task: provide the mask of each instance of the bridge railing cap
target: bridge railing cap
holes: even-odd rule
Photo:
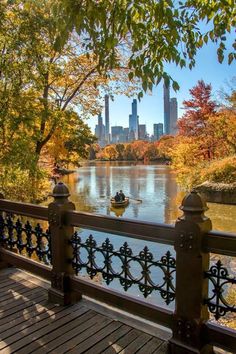
[[[198,213],[201,212],[201,213],[207,211],[208,209],[206,202],[196,191],[193,190],[185,196],[180,207],[180,209],[184,212]]]
[[[67,186],[62,182],[58,182],[55,186],[51,195],[52,197],[57,198],[65,198],[70,196],[69,190]]]

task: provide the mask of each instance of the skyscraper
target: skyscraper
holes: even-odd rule
[[[132,113],[133,114],[129,115],[129,131],[131,136],[134,136],[134,140],[137,140],[138,138],[138,123],[137,106],[137,101],[135,98],[132,103]]]
[[[110,141],[110,134],[109,117],[109,95],[106,94],[105,97],[105,139],[108,144]]]
[[[178,108],[177,103],[177,99],[175,98],[171,98],[170,101],[170,134],[175,135],[177,132],[177,124],[178,114],[177,112]]]
[[[113,126],[111,127],[112,143],[116,143],[123,142],[123,127],[121,126]]]
[[[160,138],[163,134],[163,124],[161,123],[156,123],[158,124],[154,124],[153,127],[153,132],[154,140],[159,140]]]
[[[102,146],[106,145],[105,144],[105,126],[103,124],[103,119],[101,115],[101,112],[98,116],[98,123],[95,128],[95,134],[98,139],[98,143]]]
[[[147,124],[140,124],[138,125],[139,131],[139,139],[141,140],[145,140],[147,136],[146,125]]]
[[[165,134],[170,134],[170,90],[169,85],[167,86],[164,84],[164,118],[164,130]]]

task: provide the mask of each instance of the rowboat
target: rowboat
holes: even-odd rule
[[[120,201],[118,202],[114,200],[116,199],[112,198],[111,197],[110,203],[111,201],[111,206],[116,208],[123,207],[127,206],[129,203],[129,199],[127,196],[124,201]]]

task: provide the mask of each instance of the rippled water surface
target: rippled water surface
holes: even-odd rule
[[[76,204],[77,210],[101,214],[162,223],[174,223],[176,219],[181,213],[178,208],[185,194],[177,184],[175,174],[169,166],[161,165],[147,165],[130,163],[112,162],[97,162],[93,163],[89,163],[78,169],[78,172],[70,175],[63,178],[64,182],[69,186],[71,194],[71,198]],[[209,209],[207,214],[212,220],[214,229],[236,232],[236,205],[225,205],[212,203],[208,203]],[[126,195],[132,198],[128,207],[124,209],[111,209],[109,200],[111,196],[121,188]],[[140,198],[141,202],[136,200]]]
[[[169,166],[161,165],[147,165],[130,163],[106,162],[97,162],[95,163],[87,163],[75,173],[64,177],[63,180],[69,187],[71,194],[71,199],[76,205],[77,210],[118,217],[121,217],[153,222],[173,224],[178,216],[182,214],[179,208],[185,193],[177,183],[175,174]],[[84,243],[91,233],[99,246],[103,243],[106,237],[108,237],[117,251],[126,241],[131,248],[134,255],[137,255],[143,248],[145,244],[152,253],[155,260],[160,260],[169,250],[175,258],[175,252],[172,246],[139,240],[116,235],[106,234],[92,230],[78,229]],[[208,203],[209,209],[207,214],[212,220],[214,229],[236,232],[235,222],[236,218],[236,206],[213,204]],[[110,197],[121,189],[131,198],[129,206],[125,208],[113,209],[110,205]],[[164,275],[160,268],[152,269],[151,276],[155,284],[162,284]],[[155,303],[162,306],[166,306],[164,301],[157,292],[153,292],[147,299],[148,302]],[[130,272],[135,277],[140,277],[142,271],[137,261],[130,263]],[[128,293],[143,298],[143,296],[136,285],[128,289]],[[120,272],[122,268],[118,258],[113,259],[112,267],[116,272]],[[119,280],[114,280],[109,286],[115,289],[122,289]],[[96,256],[96,263],[103,264],[104,260],[97,251]],[[83,262],[87,262],[87,251],[82,249],[81,256]],[[102,278],[99,274],[94,280],[106,286]],[[173,301],[169,306],[173,308],[174,304]],[[86,276],[86,271],[82,272]]]

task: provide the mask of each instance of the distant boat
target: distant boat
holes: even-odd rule
[[[110,203],[111,201],[111,206],[117,208],[123,207],[123,208],[127,206],[129,203],[129,198],[127,197],[126,196],[125,200],[117,202],[114,198],[111,198]]]

